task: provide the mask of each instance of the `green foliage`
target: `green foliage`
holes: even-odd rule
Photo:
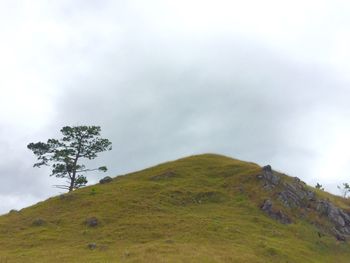
[[[320,190],[324,191],[324,189],[322,185],[318,183],[315,185],[315,188]]]
[[[104,166],[94,169],[87,169],[85,165],[79,162],[83,159],[87,159],[90,160],[96,158],[98,153],[108,150],[111,150],[111,143],[108,139],[104,139],[100,137],[101,128],[98,126],[66,126],[61,129],[63,136],[61,139],[48,139],[46,143],[41,142],[31,143],[27,146],[37,157],[38,162],[34,164],[34,167],[40,167],[44,165],[51,165],[52,169],[50,176],[55,176],[59,178],[67,178],[69,185],[58,185],[55,187],[66,189],[72,191],[87,184],[87,178],[83,174],[90,171],[99,171],[106,172],[107,168]]]
[[[343,183],[343,185],[341,186],[337,186],[337,187],[340,191],[341,192],[343,197],[346,198],[347,196],[350,192],[350,185],[347,183]]]
[[[92,188],[90,194],[91,195],[96,195],[97,191],[96,188]]]

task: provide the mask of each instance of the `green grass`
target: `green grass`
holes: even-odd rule
[[[316,227],[303,219],[295,217],[293,224],[283,225],[265,215],[259,208],[262,201],[269,193],[263,190],[256,178],[261,169],[258,165],[233,159],[221,155],[206,154],[186,158],[162,164],[148,169],[123,176],[116,177],[111,183],[87,187],[68,194],[65,198],[54,197],[16,213],[11,213],[0,217],[0,263],[23,262],[254,262],[349,262],[350,254],[350,246],[346,243],[339,243],[329,234],[319,239]],[[349,209],[348,201],[318,190],[318,195],[331,200],[344,209]],[[101,223],[95,228],[86,226],[84,222],[88,217],[97,217]],[[46,221],[42,226],[33,226],[33,221],[40,218]],[[88,243],[96,243],[97,248],[93,250],[88,249]]]

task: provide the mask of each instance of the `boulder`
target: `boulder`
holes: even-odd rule
[[[88,227],[97,227],[99,224],[99,220],[95,217],[90,217],[92,218],[87,218],[85,222]]]
[[[266,172],[272,172],[272,168],[271,165],[267,165],[263,167],[262,166],[262,170]]]
[[[267,200],[266,199],[261,207],[262,210],[266,212],[267,212],[271,211],[272,207],[272,201],[268,199]]]
[[[46,221],[40,218],[38,218],[34,220],[32,224],[35,226],[42,226],[46,224]]]
[[[103,178],[98,182],[101,184],[109,183],[113,181],[113,179],[111,177],[107,176]]]
[[[92,250],[96,249],[97,247],[96,243],[89,243],[88,246],[89,249]]]
[[[262,172],[256,177],[261,180],[262,180],[264,185],[263,184],[264,189],[270,190],[277,186],[280,182],[280,177],[274,173],[270,165],[269,165],[262,167]]]

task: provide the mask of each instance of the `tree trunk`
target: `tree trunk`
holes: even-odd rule
[[[80,156],[78,155],[80,155],[81,147],[82,146],[81,143],[82,138],[79,139],[79,144],[76,156],[73,164],[73,168],[71,180],[69,188],[69,192],[73,191],[74,190],[75,180],[76,182],[76,177],[77,163]]]
[[[75,176],[75,171],[74,171],[72,176],[70,180],[71,180],[69,188],[69,192],[72,192],[74,190]]]

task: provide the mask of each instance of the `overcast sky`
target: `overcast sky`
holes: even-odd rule
[[[115,176],[188,155],[209,152],[218,153],[264,165],[271,164],[273,168],[298,177],[312,185],[319,181],[329,192],[338,193],[336,186],[344,182],[350,182],[350,2],[346,0],[299,0],[289,1],[267,0],[228,1],[182,0],[132,0],[126,1],[78,0],[74,1],[62,0],[51,1],[37,0],[0,0],[0,154],[0,214],[14,208],[19,209],[61,192],[50,185],[59,182],[48,176],[50,170],[33,168],[34,156],[25,146],[29,143],[59,136],[60,127],[67,125],[101,125],[103,136],[113,141],[113,151],[100,155],[93,164],[105,165],[109,168],[108,175]],[[106,174],[89,174],[89,183],[95,183]]]

